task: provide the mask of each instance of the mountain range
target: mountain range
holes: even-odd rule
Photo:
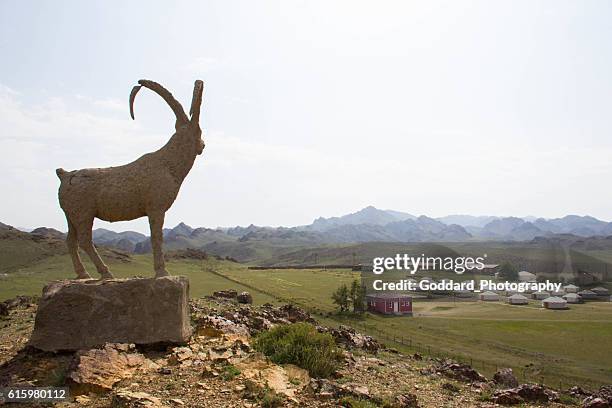
[[[606,236],[612,235],[612,223],[599,220],[590,216],[567,215],[561,218],[548,219],[532,217],[510,217],[455,215],[434,218],[390,210],[383,210],[370,206],[353,213],[338,217],[315,219],[312,224],[294,227],[265,227],[250,225],[246,227],[218,228],[194,228],[182,222],[173,228],[164,228],[164,245],[169,249],[199,248],[211,252],[242,259],[256,258],[263,251],[279,248],[371,242],[455,242],[478,241],[530,241],[537,237],[550,237],[559,234],[569,234],[579,237]],[[120,249],[127,252],[146,253],[152,251],[147,235],[132,231],[117,232],[100,228],[93,231],[94,243]],[[42,227],[31,232],[40,234],[58,236],[62,232]]]

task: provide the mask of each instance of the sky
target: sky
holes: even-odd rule
[[[181,1],[177,2],[71,1],[0,1],[0,222],[24,228],[47,226],[66,231],[65,220],[57,200],[56,168],[73,169],[122,165],[162,146],[173,132],[173,113],[156,94],[143,89],[135,102],[136,121],[129,118],[128,95],[138,78],[154,79],[170,89],[188,110],[194,79],[206,82],[201,123],[206,144],[165,219],[168,227],[183,221],[193,226],[304,225],[316,218],[342,215],[370,205],[434,217],[455,214],[559,217],[568,214],[590,215],[612,221],[612,113],[612,3],[608,1],[368,1]],[[98,228],[147,230],[146,219],[114,224],[95,222]]]

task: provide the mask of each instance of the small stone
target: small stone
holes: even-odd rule
[[[503,386],[507,388],[513,388],[519,385],[518,381],[514,375],[512,368],[501,368],[495,373],[493,377],[493,381],[497,384]]]
[[[91,400],[92,399],[87,396],[83,395],[80,395],[75,397],[75,401],[80,404],[86,404],[90,402]]]
[[[237,301],[242,304],[251,304],[253,303],[253,299],[251,294],[250,293],[245,291],[246,292],[241,292],[237,297]]]
[[[117,390],[112,398],[111,405],[114,408],[125,408],[140,407],[161,408],[165,407],[159,398],[151,396],[150,394],[143,392],[134,392],[127,390]]]

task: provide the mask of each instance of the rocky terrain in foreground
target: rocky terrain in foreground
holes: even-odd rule
[[[277,365],[251,348],[254,336],[277,325],[299,322],[316,323],[306,312],[292,305],[255,307],[236,303],[235,292],[227,291],[210,298],[193,300],[190,304],[194,333],[188,345],[144,348],[128,344],[106,344],[103,348],[79,351],[75,353],[45,353],[30,349],[26,344],[32,330],[36,310],[35,299],[20,297],[0,303],[0,386],[69,386],[73,400],[54,405],[61,407],[310,407],[490,407],[508,405],[557,407],[561,406],[610,407],[612,403],[612,387],[603,387],[594,393],[576,387],[568,390],[553,390],[537,384],[519,384],[510,369],[502,369],[491,379],[487,379],[469,366],[452,361],[429,358],[418,355],[405,355],[347,327],[331,328],[317,326],[318,331],[331,334],[342,351],[343,361],[340,368],[329,379],[311,378],[306,370],[292,365]],[[17,406],[50,406],[40,404],[13,404]],[[250,300],[242,294],[242,302]]]

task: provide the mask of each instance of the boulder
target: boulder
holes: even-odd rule
[[[29,342],[30,346],[45,351],[73,351],[100,347],[107,343],[131,343],[140,345],[163,344],[185,344],[191,335],[190,317],[188,308],[189,284],[188,278],[177,276],[169,276],[155,279],[134,278],[124,279],[59,281],[48,284],[43,290],[35,320],[35,327]]]
[[[251,294],[250,293],[245,291],[246,292],[241,292],[241,293],[237,295],[237,299],[238,303],[245,304],[251,304],[253,303],[253,299]]]
[[[326,333],[330,333],[338,344],[342,344],[348,348],[355,348],[364,350],[376,354],[383,346],[375,339],[373,337],[356,332],[354,328],[347,326],[341,325],[337,328],[317,327],[318,331]]]
[[[513,388],[519,385],[518,381],[514,375],[511,368],[501,368],[495,373],[493,377],[493,381],[498,385],[503,386],[507,388]]]
[[[558,401],[558,393],[538,384],[521,384],[520,386],[504,390],[499,390],[494,393],[492,400],[496,403],[504,405],[514,405],[526,402],[533,403],[545,403]]]
[[[518,394],[515,390],[511,389],[505,390],[496,391],[493,396],[492,400],[497,404],[504,405],[515,405],[522,404],[524,401]]]

